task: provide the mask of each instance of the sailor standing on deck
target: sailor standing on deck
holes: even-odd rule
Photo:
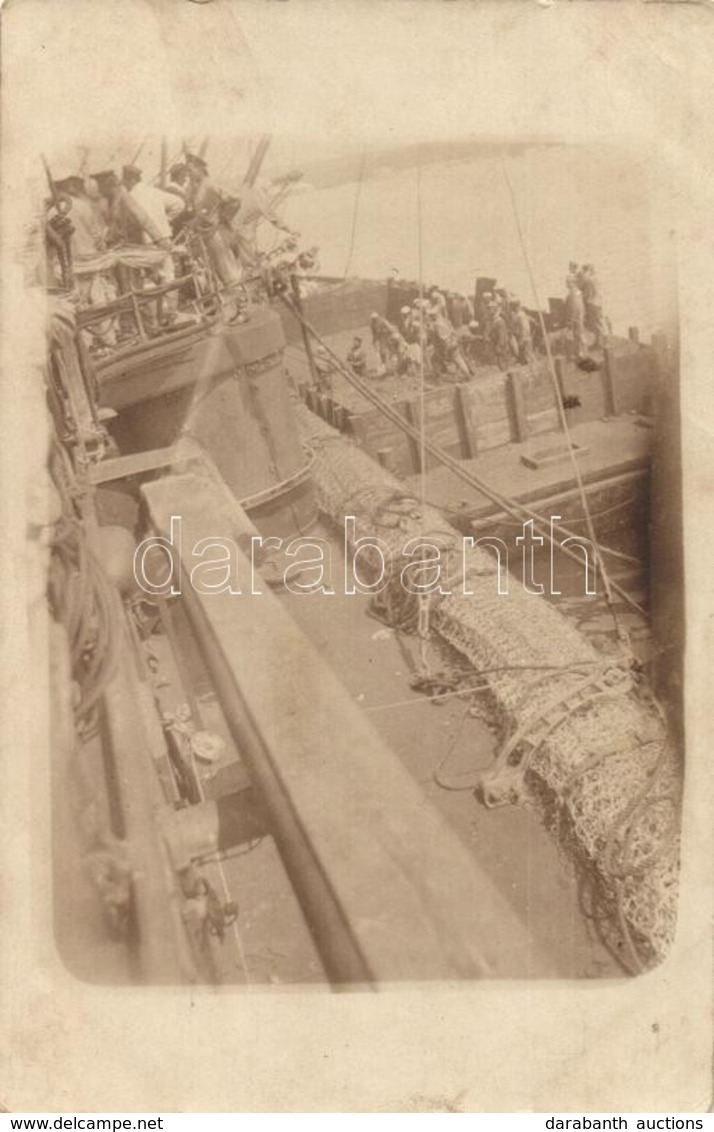
[[[193,211],[192,223],[195,230],[203,239],[211,265],[220,283],[226,288],[241,283],[242,274],[230,245],[231,231],[222,223],[222,194],[209,177],[207,164],[200,156],[189,154],[186,158],[189,182],[187,201]]]
[[[510,346],[510,338],[508,326],[503,311],[503,303],[493,305],[493,315],[490,325],[490,339],[496,363],[501,370],[507,369],[512,360],[512,354]]]
[[[70,215],[73,231],[71,237],[72,260],[91,259],[104,250],[104,237],[99,219],[95,210],[87,196],[83,178],[77,175],[73,175],[61,181],[55,182],[55,186],[60,193],[65,192],[71,199]]]
[[[482,359],[483,349],[483,339],[478,322],[472,319],[467,325],[463,325],[457,332],[460,351],[466,362],[471,374]]]
[[[144,213],[150,217],[159,238],[153,238],[145,228],[143,232],[143,243],[152,243],[166,251],[166,255],[156,269],[161,284],[167,285],[175,281],[175,268],[171,251],[171,220],[182,211],[182,203],[175,195],[167,193],[143,182],[141,169],[127,164],[122,171],[122,182],[134,202],[138,203]],[[177,311],[178,297],[176,292],[170,292],[165,296],[166,306],[170,318],[174,319]]]
[[[452,324],[456,330],[466,327],[473,317],[472,309],[467,298],[462,293],[456,293],[452,300],[450,317]]]
[[[428,296],[429,306],[429,314],[439,318],[448,319],[446,298],[435,286],[430,288]]]
[[[107,225],[96,203],[89,198],[83,178],[78,175],[72,175],[56,185],[58,191],[66,193],[71,200],[69,219],[72,227],[70,242],[75,287],[80,307],[100,306],[110,302],[116,297],[116,283],[110,272],[97,267],[106,249]],[[117,341],[114,320],[110,318],[94,328],[92,332],[96,340],[103,345],[112,346]]]
[[[584,352],[585,342],[585,306],[582,292],[580,286],[580,276],[571,271],[566,278],[567,292],[565,303],[566,323],[571,334],[576,357],[581,358]],[[577,265],[570,264],[571,269]]]
[[[366,357],[362,342],[361,336],[354,336],[353,343],[346,360],[348,365],[358,377],[364,377],[366,374]]]
[[[139,201],[118,178],[114,171],[104,171],[94,175],[93,179],[97,184],[99,192],[108,205],[108,224],[107,243],[111,245],[121,244],[130,245],[150,244],[170,255],[171,242],[165,235],[165,226],[159,227],[150,213],[143,208]],[[141,268],[131,268],[119,263],[116,268],[121,291],[126,294],[131,288],[131,280],[134,276],[140,281],[142,277]]]
[[[192,215],[188,202],[188,168],[184,162],[178,162],[173,164],[169,170],[169,174],[165,184],[162,188],[165,193],[169,194],[175,198],[172,210],[168,214],[173,239],[175,240],[187,225]]]
[[[511,304],[511,328],[518,360],[522,364],[528,364],[533,361],[534,352],[531,321],[527,313],[523,309],[519,300],[514,300]]]
[[[114,171],[104,171],[94,175],[100,194],[108,202],[108,244],[139,244],[148,242],[160,247],[163,240],[167,249],[170,245],[152,217],[120,181]]]
[[[386,320],[375,311],[370,316],[370,326],[373,346],[378,356],[379,360],[377,371],[377,376],[382,377],[386,374],[387,366],[389,359],[388,337],[390,328]]]
[[[605,347],[607,340],[607,328],[602,306],[602,302],[599,281],[593,265],[589,264],[583,267],[581,275],[581,286],[585,309],[584,317],[586,326],[591,330],[595,337],[594,346],[598,348]]]
[[[86,306],[109,301],[112,295],[104,294],[99,279],[100,273],[91,265],[105,249],[105,234],[97,212],[86,195],[83,177],[73,175],[55,183],[58,193],[64,193],[70,198],[71,206],[68,214],[71,225],[70,246],[75,278],[80,305]]]

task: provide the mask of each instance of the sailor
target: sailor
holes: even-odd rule
[[[430,288],[428,296],[429,302],[429,313],[433,311],[435,315],[444,318],[448,318],[447,311],[447,305],[445,297],[436,286]]]
[[[577,276],[570,274],[568,278],[568,289],[565,302],[566,323],[571,335],[576,358],[583,358],[585,343],[585,306],[583,296]]]
[[[70,218],[73,229],[70,244],[74,262],[93,259],[105,249],[104,234],[95,210],[87,197],[84,180],[81,176],[73,175],[55,183],[57,190],[67,194],[71,199]]]
[[[307,250],[300,252],[293,261],[290,272],[298,281],[299,292],[301,297],[306,297],[317,290],[319,284],[312,278],[319,270],[319,262],[318,258],[319,248],[315,246]]]
[[[428,318],[428,305],[426,300],[421,300],[417,298],[413,303],[408,319],[409,333],[404,335],[407,342],[412,372],[419,372],[422,364],[422,353],[427,347],[430,322]],[[424,364],[427,364],[427,355],[425,351]]]
[[[494,354],[496,363],[502,371],[507,369],[512,360],[509,330],[500,304],[494,304],[493,311],[493,316],[490,322],[490,339]]]
[[[581,287],[581,270],[577,262],[571,261],[568,266],[568,271],[565,282],[566,288],[566,295],[573,286]]]
[[[106,247],[106,242],[109,224],[109,213],[108,204],[99,191],[98,185],[95,179],[90,176],[84,182],[84,186],[86,198],[94,212],[96,220],[100,230],[102,248]]]
[[[460,351],[458,337],[452,325],[446,316],[438,313],[433,305],[428,311],[429,323],[429,342],[433,349],[432,358],[435,374],[446,374],[450,364],[455,364],[466,376],[470,376],[470,372]]]
[[[106,202],[108,223],[107,242],[110,246],[118,244],[142,244],[145,230],[152,239],[157,241],[161,238],[161,234],[153,222],[121,182],[114,171],[109,170],[95,173],[92,178],[96,183],[101,197]]]
[[[209,177],[207,162],[198,155],[188,154],[186,158],[189,184],[186,200],[193,210],[192,226],[205,243],[210,263],[220,283],[225,287],[235,286],[241,282],[242,274],[230,244],[231,233],[222,220],[222,195]]]
[[[165,227],[159,227],[153,218],[120,180],[115,172],[110,170],[97,173],[93,176],[102,197],[108,204],[108,224],[107,243],[112,246],[117,245],[136,246],[150,244],[170,255],[170,241],[165,234]],[[139,289],[143,284],[142,266],[130,267],[120,263],[116,267],[120,291],[125,294],[130,291],[134,282]],[[144,310],[149,321],[155,321],[155,311],[150,307]]]
[[[379,360],[377,371],[377,376],[385,376],[387,365],[389,361],[389,349],[388,345],[389,325],[385,319],[375,311],[370,316],[370,326],[373,346],[378,356]]]
[[[457,330],[468,325],[469,321],[473,318],[473,313],[468,300],[462,293],[455,293],[452,298],[450,316],[453,327]]]
[[[408,370],[410,365],[410,355],[408,345],[404,338],[397,328],[387,323],[388,328],[389,326],[387,345],[388,346],[389,358],[392,370],[398,374],[402,374]]]
[[[594,346],[599,349],[607,345],[607,326],[603,311],[599,281],[593,265],[588,264],[583,266],[581,277],[581,288],[585,306],[584,317],[585,324],[595,337]]]
[[[478,316],[478,320],[482,327],[485,335],[490,341],[490,336],[491,326],[495,317],[496,311],[496,303],[494,295],[492,291],[484,291],[481,296]]]
[[[70,288],[72,280],[72,266],[70,244],[73,229],[69,215],[71,200],[68,195],[58,193],[54,199],[45,200],[44,232],[47,256],[47,278],[53,279],[55,284],[64,288]]]
[[[483,348],[483,338],[480,332],[479,323],[472,318],[467,325],[462,326],[457,333],[460,351],[471,371],[473,366],[478,364],[481,359]]]
[[[354,372],[359,377],[364,377],[366,374],[366,357],[362,343],[362,338],[356,335],[353,340],[352,346],[347,356],[347,364]]]
[[[185,162],[176,162],[169,168],[169,175],[165,185],[165,191],[173,194],[179,197],[182,201],[186,202],[189,183],[188,172],[188,168]]]
[[[175,268],[172,255],[171,230],[171,219],[183,211],[181,201],[175,196],[143,182],[141,170],[134,166],[124,165],[122,172],[122,183],[132,198],[151,219],[159,238],[152,237],[145,227],[143,233],[143,242],[155,244],[167,253],[157,266],[156,273],[162,285],[169,285],[175,281]],[[177,315],[178,299],[177,292],[171,291],[164,296],[165,308],[169,320],[174,321]]]
[[[172,239],[175,240],[186,227],[192,216],[192,210],[188,203],[188,169],[185,162],[176,162],[170,167],[168,176],[165,183],[161,187],[164,192],[175,198],[173,207],[168,213]]]
[[[73,175],[57,183],[58,190],[67,194],[72,199],[69,217],[72,227],[70,241],[75,287],[80,307],[100,306],[110,302],[116,297],[116,285],[106,266],[101,266],[103,254],[106,249],[106,224],[102,222],[101,214],[86,193],[84,178],[78,175]],[[101,326],[101,337],[104,345],[113,345],[116,337],[112,320]]]
[[[533,361],[534,352],[531,321],[527,313],[523,309],[519,300],[514,300],[511,304],[511,331],[513,336],[517,358],[521,364],[528,364]]]
[[[313,359],[315,364],[318,388],[322,391],[331,393],[332,389],[332,379],[335,373],[335,366],[332,358],[325,347],[320,343],[315,343],[312,348]]]
[[[181,201],[176,195],[147,184],[142,180],[142,171],[135,166],[125,165],[122,171],[122,182],[132,197],[151,218],[160,234],[160,239],[155,242],[162,246],[170,247],[171,233],[170,220],[183,210]],[[153,242],[144,231],[144,242]]]

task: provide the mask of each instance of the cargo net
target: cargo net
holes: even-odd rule
[[[529,800],[540,801],[551,831],[579,869],[584,911],[595,924],[602,939],[627,971],[635,974],[663,960],[675,933],[678,885],[681,766],[659,706],[631,666],[602,654],[552,605],[518,585],[511,585],[507,596],[499,593],[497,555],[477,546],[464,555],[462,537],[434,507],[424,506],[367,454],[300,405],[296,408],[304,441],[316,452],[313,473],[322,511],[342,527],[347,516],[354,517],[356,538],[377,538],[388,548],[388,583],[377,599],[380,616],[401,630],[414,631],[419,619],[419,598],[403,589],[400,572],[406,540],[417,538],[439,545],[447,596],[435,595],[430,618],[431,631],[455,650],[473,681],[486,681],[497,728],[504,738],[493,767],[484,775],[479,790],[486,805],[520,801],[527,786]]]

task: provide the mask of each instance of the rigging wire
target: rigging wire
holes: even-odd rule
[[[360,200],[363,184],[367,150],[364,145],[362,152],[354,204],[349,248],[347,259],[344,271],[344,278],[348,277],[352,261],[355,243],[355,238]]]

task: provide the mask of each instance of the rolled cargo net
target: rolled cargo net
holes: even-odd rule
[[[379,538],[387,565],[387,587],[378,600],[394,624],[415,626],[420,598],[405,591],[400,574],[409,538],[439,545],[443,594],[430,598],[430,630],[472,667],[474,678],[486,681],[503,744],[481,785],[482,799],[490,806],[539,796],[553,831],[578,866],[588,906],[583,909],[594,919],[601,936],[626,970],[635,973],[661,962],[672,943],[676,922],[679,862],[679,824],[682,770],[679,754],[669,736],[662,711],[632,664],[602,654],[550,603],[519,585],[509,585],[507,595],[499,592],[497,555],[477,545],[464,554],[463,537],[433,506],[424,506],[394,477],[357,446],[299,404],[296,410],[303,438],[315,453],[313,472],[321,510],[341,527],[353,516],[355,538]]]

